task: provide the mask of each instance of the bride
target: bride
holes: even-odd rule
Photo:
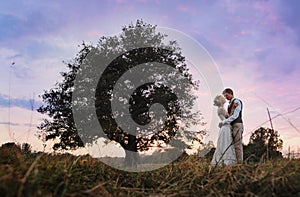
[[[213,158],[211,162],[211,164],[216,165],[231,165],[236,163],[236,156],[235,151],[232,140],[232,129],[230,124],[225,124],[220,128],[219,133],[216,149],[214,153]],[[228,117],[228,112],[224,109],[224,105],[226,102],[225,98],[222,95],[218,95],[214,100],[214,105],[218,107],[217,111],[218,115],[221,120],[221,121]]]

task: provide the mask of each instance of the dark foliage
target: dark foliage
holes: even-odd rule
[[[274,130],[269,128],[265,128],[261,127],[252,133],[248,145],[244,146],[244,159],[257,162],[261,160],[261,159],[282,158],[282,154],[279,150],[282,148],[283,142],[279,137],[280,137],[277,131]]]
[[[83,43],[82,48],[73,61],[66,63],[68,67],[69,71],[61,73],[63,78],[62,82],[58,82],[51,90],[45,92],[42,97],[45,104],[38,109],[38,112],[49,115],[50,119],[45,119],[39,128],[45,135],[45,140],[57,139],[57,143],[54,144],[53,149],[73,149],[84,146],[87,143],[92,143],[101,136],[98,135],[99,131],[93,131],[93,126],[91,125],[87,136],[79,136],[73,116],[72,105],[72,96],[74,93],[74,83],[76,76],[83,71],[88,74],[81,79],[78,83],[76,91],[78,98],[84,98],[81,100],[75,100],[78,104],[75,109],[82,113],[86,107],[96,108],[97,118],[106,135],[109,139],[118,143],[126,150],[135,152],[147,150],[152,146],[159,146],[163,143],[168,143],[178,130],[177,119],[185,120],[184,136],[193,140],[197,132],[189,130],[191,126],[200,122],[202,118],[199,112],[192,111],[193,104],[195,101],[196,97],[192,92],[198,88],[198,82],[192,80],[192,76],[189,72],[180,48],[175,41],[171,41],[166,44],[164,42],[166,36],[156,31],[156,26],[151,25],[139,20],[134,24],[123,27],[121,36],[101,37],[96,46],[88,45]],[[148,62],[149,72],[158,74],[154,76],[155,82],[146,84],[141,87],[136,87],[130,101],[128,101],[131,105],[130,112],[133,120],[141,124],[145,124],[149,122],[151,112],[149,106],[155,103],[159,103],[164,106],[167,112],[167,121],[164,122],[164,127],[158,132],[154,133],[150,131],[136,131],[137,135],[130,134],[119,127],[114,120],[115,114],[113,115],[110,105],[112,101],[112,90],[118,78],[133,66]],[[161,73],[157,71],[151,62],[157,62],[169,65],[183,75],[189,82],[188,84],[183,82],[182,78],[178,77],[176,81],[173,82],[173,86],[179,87],[183,93],[184,101],[180,106],[184,106],[179,110],[176,96],[168,87],[164,86],[164,79],[168,79],[172,75],[176,75],[175,73],[169,74]],[[93,80],[97,73],[91,65],[95,59],[110,63],[109,58],[115,54],[119,54],[123,54],[114,59],[104,71],[98,82]],[[132,40],[149,44],[156,47],[151,47],[135,50],[127,51],[131,48]],[[82,122],[87,122],[92,118],[92,114],[82,114]],[[97,88],[85,88],[92,83],[97,84]],[[124,85],[124,88],[130,88],[129,86]],[[166,48],[169,50],[163,50],[160,48]],[[91,104],[95,99],[95,105]],[[151,95],[147,95],[150,91]]]

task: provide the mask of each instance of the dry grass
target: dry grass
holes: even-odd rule
[[[16,150],[0,150],[0,195],[3,196],[113,196],[300,196],[300,161],[283,159],[257,163],[248,163],[241,165],[237,165],[230,167],[223,167],[213,168],[206,160],[191,156],[154,171],[139,173],[130,173],[114,169],[88,156],[77,157],[67,154],[63,155],[35,154],[23,154]]]

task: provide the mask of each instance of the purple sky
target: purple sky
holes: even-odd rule
[[[251,132],[268,119],[266,110],[268,106],[272,116],[291,111],[300,107],[300,64],[300,25],[299,16],[300,2],[296,0],[285,1],[271,0],[244,1],[222,0],[181,1],[177,0],[146,0],[70,1],[37,1],[27,0],[21,1],[11,0],[0,2],[0,76],[1,80],[0,89],[0,128],[4,138],[0,139],[0,143],[13,139],[21,141],[36,141],[34,126],[40,122],[41,115],[31,110],[29,99],[35,98],[35,108],[40,104],[38,96],[45,89],[51,88],[59,78],[59,72],[65,70],[65,66],[61,61],[72,59],[78,51],[78,45],[83,41],[95,43],[100,36],[112,35],[119,32],[123,26],[140,19],[150,23],[179,30],[191,36],[205,47],[218,65],[224,86],[234,88],[237,97],[244,101],[244,119],[245,125],[244,142],[248,142]],[[290,145],[292,149],[296,150],[300,149],[300,110],[275,118],[273,123],[276,130],[278,130],[284,142],[284,150]],[[8,108],[8,97],[9,93],[12,99],[10,112]],[[217,131],[213,131],[210,135],[215,142]],[[7,124],[10,120],[12,124],[10,130]],[[261,126],[269,126],[268,123]]]

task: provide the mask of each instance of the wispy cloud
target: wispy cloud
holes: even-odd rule
[[[22,124],[10,122],[0,122],[1,125],[8,125],[15,126],[19,126]]]
[[[34,99],[27,99],[13,98],[9,98],[9,96],[1,94],[0,95],[0,106],[5,107],[18,107],[31,110],[35,110],[40,106],[43,104],[43,103],[39,101],[35,101]]]

